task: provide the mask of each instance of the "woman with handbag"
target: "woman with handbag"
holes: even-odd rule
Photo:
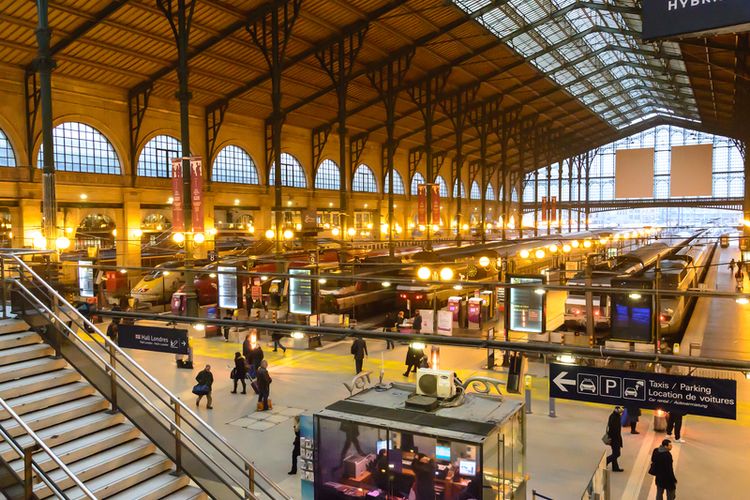
[[[245,359],[240,352],[235,352],[234,363],[235,365],[231,372],[231,378],[233,381],[233,390],[230,392],[234,394],[238,391],[237,390],[238,381],[240,381],[242,385],[242,394],[246,394],[246,384],[247,368]]]
[[[196,406],[198,406],[203,396],[206,396],[207,400],[207,409],[212,409],[212,398],[211,394],[213,381],[213,377],[210,365],[206,365],[206,367],[197,374],[196,379],[197,385],[194,386],[192,392],[197,395]]]

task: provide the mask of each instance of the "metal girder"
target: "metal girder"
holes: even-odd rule
[[[350,137],[350,155],[349,176],[352,180],[354,172],[358,165],[366,145],[369,138],[369,134],[365,132]]]
[[[277,9],[283,9],[283,14],[277,26],[270,15],[276,9],[272,9],[252,22],[245,23],[245,28],[256,46],[261,50],[270,69],[282,62],[284,58],[293,27],[299,15],[302,0],[287,0],[280,5]],[[278,54],[273,53],[274,38],[276,29],[281,31],[279,41]],[[273,58],[278,58],[277,62]],[[274,73],[272,69],[269,73]]]
[[[370,64],[366,67],[354,72],[351,76],[351,80],[361,77],[386,66],[418,48],[422,47],[434,39],[439,37],[482,15],[495,9],[498,2],[492,2],[480,9],[475,14],[467,15],[415,40],[412,44],[402,47],[383,59]],[[297,110],[302,107],[335,90],[334,86],[329,86],[318,91],[289,106],[285,110],[286,114]],[[508,1],[502,1],[503,4]]]
[[[212,177],[212,171],[214,155],[215,155],[219,132],[225,118],[225,115],[228,107],[226,104],[216,109],[209,111],[207,109],[205,116],[206,141],[207,151],[205,164],[209,181]]]
[[[152,88],[148,87],[133,95],[129,95],[128,100],[129,122],[129,150],[132,173],[133,183],[135,182],[137,167],[136,160],[136,156],[139,140],[140,132],[148,105]]]
[[[408,153],[408,163],[409,183],[411,184],[413,178],[417,171],[420,162],[421,162],[425,152],[425,147],[420,145],[415,147],[411,148]],[[429,180],[426,182],[430,182]]]
[[[482,167],[482,159],[476,159],[469,162],[469,184],[471,185],[472,182],[474,182],[477,175],[480,171]],[[459,197],[460,195],[460,185],[459,187]]]
[[[266,185],[270,185],[270,169],[275,157],[275,152],[273,142],[273,129],[271,119],[267,118],[264,122],[264,139],[265,159],[265,163]]]
[[[33,150],[36,137],[36,127],[39,109],[41,94],[38,77],[36,71],[26,69],[24,77],[25,118],[28,164],[31,170],[34,168]]]
[[[434,151],[432,159],[433,161],[433,172],[434,176],[433,179],[428,179],[428,182],[434,183],[439,175],[444,163],[447,156],[447,152],[443,150],[439,151]]]
[[[313,191],[315,188],[315,184],[314,180],[316,176],[317,171],[322,159],[322,154],[326,145],[329,135],[332,129],[330,126],[325,125],[323,126],[314,128],[311,135],[312,165]]]

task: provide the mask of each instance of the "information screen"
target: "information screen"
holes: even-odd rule
[[[232,266],[218,266],[218,304],[220,308],[234,309],[238,308],[237,268]]]
[[[521,332],[536,333],[542,333],[544,330],[544,295],[535,293],[535,288],[514,288],[510,288],[509,299],[509,312],[508,310],[510,330]],[[516,277],[509,277],[510,284],[535,284],[540,285],[544,284],[544,277]]]
[[[611,325],[610,337],[614,340],[649,343],[653,341],[653,301],[651,295],[644,293],[612,294]],[[611,283],[613,289],[619,288],[638,289],[652,289],[652,283],[647,280],[627,279],[613,279]]]
[[[79,291],[80,297],[95,297],[94,288],[94,276],[93,261],[79,261],[78,273]]]
[[[289,301],[290,313],[308,315],[312,314],[312,280],[308,279],[290,278],[289,283]],[[312,272],[308,269],[290,269],[289,272],[292,275],[305,275],[309,276]]]

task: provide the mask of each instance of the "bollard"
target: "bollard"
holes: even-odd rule
[[[527,388],[525,390],[525,398],[526,414],[532,414],[532,406],[531,389]]]
[[[549,417],[555,418],[556,417],[555,404],[555,399],[553,398],[549,398]]]

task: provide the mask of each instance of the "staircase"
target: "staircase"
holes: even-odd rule
[[[0,320],[0,396],[43,441],[68,468],[97,498],[134,499],[204,500],[209,497],[192,483],[187,475],[175,472],[175,464],[120,413],[109,413],[110,403],[62,359],[54,359],[54,349],[47,345],[37,333],[30,331],[25,321],[14,319]],[[36,462],[70,499],[86,498],[69,476],[43,452],[35,455]],[[34,442],[8,413],[0,407],[0,425],[25,448]],[[7,442],[0,442],[0,459],[9,465],[19,478],[23,478],[24,461]],[[24,498],[22,485],[15,485],[0,491],[0,498]],[[38,498],[49,498],[55,495],[42,481],[35,483],[33,493]]]

